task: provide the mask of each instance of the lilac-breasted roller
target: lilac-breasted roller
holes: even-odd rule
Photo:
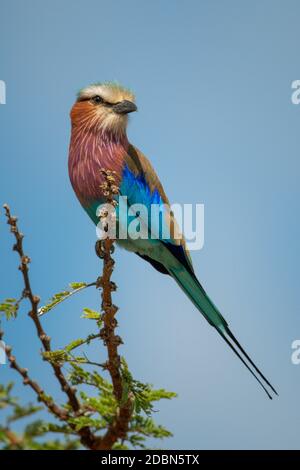
[[[99,83],[87,87],[80,91],[71,111],[72,128],[69,155],[69,175],[74,190],[81,204],[96,225],[99,221],[97,210],[100,204],[105,203],[103,168],[114,171],[120,195],[126,196],[128,207],[138,203],[148,207],[151,214],[151,205],[158,204],[163,208],[163,224],[168,223],[170,227],[176,227],[176,222],[162,185],[149,160],[135,147],[128,141],[127,134],[128,114],[137,110],[134,95],[128,90],[115,83]],[[151,232],[147,238],[132,238],[129,233],[127,238],[117,238],[118,245],[140,256],[160,272],[171,276],[209,323],[213,326],[260,384],[271,399],[271,392],[277,393],[275,389],[260,371],[231,332],[227,322],[218,309],[210,299],[197,278],[183,236],[177,237],[171,235],[176,232],[171,230],[169,238],[162,237],[160,229],[157,237],[153,237]]]

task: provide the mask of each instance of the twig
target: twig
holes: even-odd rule
[[[14,432],[9,428],[5,427],[7,428],[0,428],[1,432],[3,432],[6,438],[9,442],[10,446],[17,450],[22,450],[23,444],[23,439],[20,437]]]
[[[13,247],[13,250],[17,252],[20,258],[21,263],[19,268],[23,276],[24,286],[23,296],[28,298],[31,304],[31,309],[28,315],[34,322],[38,336],[46,352],[51,352],[51,339],[45,332],[40,321],[38,313],[38,306],[40,299],[39,297],[33,294],[28,273],[29,269],[30,258],[24,253],[23,246],[23,234],[19,231],[17,223],[17,218],[12,216],[9,207],[6,203],[4,206],[7,222],[10,226],[11,231],[15,237],[16,242]],[[71,387],[63,373],[60,365],[55,363],[50,363],[56,377],[63,391],[67,396],[71,407],[75,414],[80,414],[81,410],[81,406],[76,394],[76,389]],[[84,427],[79,432],[83,444],[90,448],[94,447],[95,441],[95,437],[89,427]]]
[[[115,442],[119,439],[124,439],[128,431],[128,427],[133,411],[132,398],[130,394],[124,404],[122,403],[123,391],[123,385],[120,366],[121,366],[120,357],[118,353],[118,346],[123,343],[121,337],[115,334],[115,329],[117,326],[117,321],[115,317],[118,309],[112,302],[112,292],[116,290],[115,284],[111,281],[111,277],[114,267],[114,261],[111,255],[114,249],[114,240],[108,237],[103,240],[98,240],[95,247],[96,253],[99,258],[103,259],[103,271],[102,275],[98,280],[98,287],[102,288],[102,309],[103,313],[102,318],[104,326],[99,333],[107,349],[108,359],[105,365],[111,377],[113,388],[113,392],[119,405],[119,409],[116,418],[99,443],[98,449],[111,449]],[[107,203],[116,206],[116,202],[113,197],[120,192],[115,184],[114,172],[109,170],[102,169],[101,171],[106,180],[101,187],[107,199]],[[106,232],[108,229],[108,224],[112,221],[106,219]],[[103,218],[107,218],[109,214],[106,213]]]
[[[44,403],[51,413],[55,415],[59,419],[62,421],[66,421],[68,417],[67,412],[62,408],[58,406],[47,396],[39,385],[29,377],[27,369],[21,367],[17,362],[16,357],[12,353],[12,347],[7,345],[5,347],[5,352],[11,368],[16,370],[20,374],[23,379],[23,383],[25,386],[29,385],[36,394],[38,398],[38,401]],[[0,340],[2,340],[4,334],[3,331],[0,331]]]
[[[117,288],[111,280],[114,265],[114,261],[111,256],[114,248],[114,240],[107,238],[96,243],[96,253],[103,261],[103,269],[102,276],[93,284],[102,289],[102,318],[104,326],[95,337],[100,336],[107,348],[108,360],[103,364],[96,364],[109,371],[112,382],[114,395],[119,405],[115,418],[103,436],[96,436],[91,430],[89,426],[85,426],[78,431],[82,444],[92,450],[110,450],[118,440],[125,440],[133,410],[133,399],[130,393],[127,398],[123,401],[123,387],[120,357],[118,353],[118,346],[122,343],[122,339],[114,333],[117,326],[115,315],[118,309],[112,302],[112,292]],[[24,254],[23,245],[23,234],[19,232],[16,217],[11,216],[9,206],[5,205],[5,213],[12,232],[16,241],[13,250],[17,252],[21,261],[19,268],[23,275],[24,287],[22,298],[29,298],[31,309],[28,315],[32,320],[45,352],[52,352],[50,338],[46,333],[40,321],[38,305],[40,301],[39,297],[33,294],[28,273],[29,269],[30,258]],[[23,383],[30,386],[38,396],[38,400],[44,403],[51,412],[61,420],[67,422],[71,428],[76,429],[67,420],[72,416],[47,397],[39,385],[30,378],[27,370],[20,367],[15,358],[11,353],[12,349],[7,345],[5,349],[11,367],[17,371],[23,378]],[[71,387],[63,373],[59,363],[49,362],[62,389],[66,394],[71,408],[75,416],[79,416],[84,412],[76,394],[76,389]],[[114,172],[107,170],[101,170],[105,177],[104,187],[107,198],[107,202],[115,206],[114,195],[118,193],[118,189],[115,185]]]
[[[57,300],[53,306],[52,305],[51,310],[57,306],[61,303],[75,294],[87,288],[98,285],[97,284],[97,281],[86,284],[85,284],[71,291],[60,299],[61,300]],[[46,314],[48,310],[44,307],[40,307],[38,310],[38,316],[40,317]]]

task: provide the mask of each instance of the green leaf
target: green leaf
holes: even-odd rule
[[[20,419],[26,417],[30,416],[43,409],[43,407],[39,406],[35,406],[31,404],[29,404],[26,406],[20,406],[19,404],[15,404],[17,405],[14,405],[14,411],[12,415],[7,418],[7,423],[11,423]]]
[[[157,401],[164,398],[166,399],[170,399],[176,396],[176,394],[172,392],[168,392],[163,389],[157,390],[153,390],[152,386],[148,384],[144,384],[137,380],[135,380],[129,370],[126,360],[122,356],[121,361],[121,373],[123,385],[123,391],[122,402],[123,404],[130,391],[134,398],[134,408],[136,413],[139,414],[143,411],[145,414],[150,415],[153,410],[153,406],[152,402]]]
[[[89,308],[84,308],[83,311],[83,316],[82,314],[81,318],[87,319],[100,321],[101,319],[101,314],[98,312]]]
[[[86,343],[86,340],[81,339],[77,339],[68,344],[64,349],[67,352],[69,352],[78,347]]]
[[[70,289],[77,290],[87,286],[87,283],[83,282],[74,282],[69,284],[69,286],[72,288]]]
[[[13,298],[6,298],[3,303],[0,304],[0,312],[4,313],[5,316],[7,320],[10,320],[12,318],[16,318],[19,306],[18,302]]]
[[[25,437],[30,438],[36,437],[44,435],[47,431],[44,423],[42,420],[36,420],[26,426],[24,432]]]
[[[54,294],[49,303],[39,309],[39,315],[42,315],[48,312],[71,296],[88,286],[88,284],[83,282],[79,282],[81,283],[70,283],[69,286],[71,287],[71,291],[67,290]]]
[[[75,427],[75,431],[79,431],[84,427],[89,426],[96,429],[97,430],[102,429],[102,422],[99,420],[95,419],[85,416],[80,416],[82,417],[71,418],[69,419],[69,423],[73,424]]]
[[[59,433],[66,434],[74,434],[74,430],[67,424],[61,426],[53,423],[44,423],[43,426],[45,432]]]
[[[52,363],[61,364],[67,361],[68,361],[69,357],[70,357],[65,350],[58,350],[54,351],[46,351],[42,353],[43,357],[43,358]]]

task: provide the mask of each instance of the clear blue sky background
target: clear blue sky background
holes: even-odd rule
[[[162,444],[169,448],[209,449],[256,448],[300,448],[299,418],[300,367],[291,364],[291,342],[300,337],[299,306],[299,131],[300,107],[291,103],[291,81],[300,78],[298,46],[300,41],[299,19],[300,3],[295,0],[215,1],[69,1],[1,0],[0,54],[0,78],[7,83],[7,105],[0,106],[1,202],[8,202],[21,219],[20,224],[26,235],[25,246],[32,259],[31,272],[32,284],[45,303],[50,296],[71,281],[93,281],[101,269],[94,253],[95,229],[75,198],[67,175],[67,158],[70,129],[68,113],[78,89],[94,81],[117,79],[136,92],[139,112],[131,117],[129,138],[150,157],[172,202],[205,203],[205,244],[203,250],[193,253],[195,269],[207,290],[230,322],[233,330],[280,392],[280,398],[269,402],[253,379],[199,314],[171,279],[162,276],[135,256],[117,251],[114,279],[119,287],[115,302],[120,306],[119,319],[120,333],[125,343],[122,350],[136,378],[178,392],[178,399],[160,405],[156,419],[173,431],[174,437]],[[79,318],[82,306],[99,307],[98,293],[90,291],[44,317],[45,327],[58,347],[88,332],[89,323]],[[25,311],[17,320],[6,326],[6,339],[13,344],[22,364],[29,365],[31,374],[56,396],[50,369],[38,359],[39,345]],[[2,216],[0,224],[1,298],[18,295],[22,286],[16,256],[10,249],[12,241]],[[0,382],[15,378],[18,393],[28,399],[33,396],[7,366],[0,366]]]

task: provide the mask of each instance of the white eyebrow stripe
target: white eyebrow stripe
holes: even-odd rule
[[[79,95],[80,98],[91,98],[94,96],[99,95],[104,98],[107,98],[112,95],[107,88],[105,89],[104,87],[100,86],[90,86],[81,91]]]
[[[85,88],[79,92],[78,99],[89,99],[97,95],[101,96],[104,100],[113,104],[126,99],[134,101],[134,95],[127,90],[126,90],[121,87],[115,85],[111,86],[103,84],[104,85],[91,85]]]

